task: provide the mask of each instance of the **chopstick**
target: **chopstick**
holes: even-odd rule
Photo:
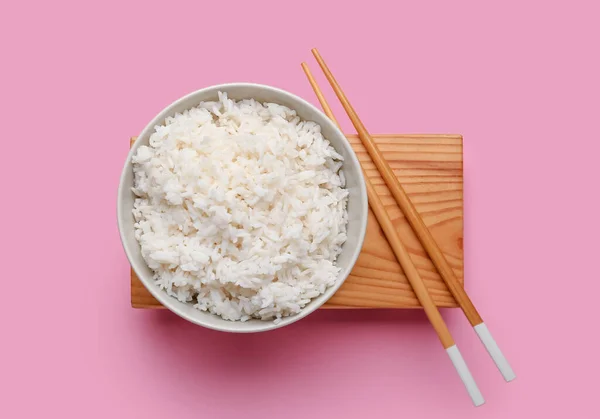
[[[453,339],[447,326],[427,289],[406,248],[400,239],[394,226],[371,182],[363,168],[369,204],[382,228],[383,232],[390,244],[395,255],[398,260],[427,316],[465,386],[475,406],[479,406],[484,403],[484,399],[461,354]],[[326,115],[339,127],[338,123],[320,89],[306,64],[302,62],[302,67]]]
[[[406,218],[409,222],[449,290],[459,305],[507,383],[515,378],[515,374],[465,290],[458,281],[452,269],[423,221],[395,175],[360,119],[316,48],[312,52],[317,61],[348,115],[358,133],[359,137]]]

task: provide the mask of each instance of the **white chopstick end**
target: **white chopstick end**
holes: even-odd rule
[[[475,406],[479,406],[485,403],[484,399],[459,350],[457,346],[454,345],[446,349],[446,350],[464,385]]]
[[[516,378],[516,376],[514,372],[493,338],[484,322],[473,327],[491,357],[506,381],[509,382]]]

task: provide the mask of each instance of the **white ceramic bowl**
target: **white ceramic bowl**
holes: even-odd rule
[[[186,320],[205,327],[221,331],[246,333],[270,330],[290,324],[312,313],[332,296],[346,279],[355,263],[362,247],[366,230],[368,204],[364,178],[357,158],[343,133],[318,109],[304,100],[288,92],[269,86],[244,83],[232,83],[205,88],[192,93],[172,103],[151,120],[138,137],[129,154],[122,173],[118,193],[118,223],[121,239],[130,264],[143,284],[161,304]],[[130,191],[133,184],[132,156],[141,145],[147,145],[156,125],[161,125],[167,117],[198,105],[202,101],[217,100],[218,91],[227,92],[229,98],[238,100],[248,98],[253,98],[262,102],[274,102],[296,110],[301,119],[314,121],[322,127],[322,132],[336,150],[345,159],[343,167],[349,193],[348,212],[349,216],[348,237],[336,262],[341,269],[337,284],[329,289],[322,295],[314,299],[297,315],[286,317],[277,325],[272,321],[250,320],[246,322],[237,322],[227,321],[218,316],[198,310],[168,295],[154,283],[152,271],[147,266],[141,254],[140,247],[134,235],[134,221],[132,213],[134,194]]]

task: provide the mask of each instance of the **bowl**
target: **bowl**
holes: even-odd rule
[[[314,106],[297,96],[277,88],[264,85],[245,83],[232,83],[208,87],[189,94],[170,104],[151,120],[141,133],[131,148],[121,175],[118,193],[118,224],[121,240],[126,254],[133,269],[142,283],[155,298],[165,307],[181,317],[195,324],[219,331],[245,333],[258,332],[270,330],[288,325],[305,317],[321,306],[337,291],[349,274],[359,255],[365,237],[368,211],[368,203],[364,178],[357,158],[345,136],[327,116]],[[142,257],[140,246],[134,235],[134,221],[132,210],[135,197],[131,190],[134,181],[133,172],[132,157],[140,146],[147,145],[155,126],[163,124],[166,117],[196,106],[203,101],[217,100],[219,91],[226,92],[229,98],[237,100],[253,98],[261,102],[271,102],[280,104],[295,110],[302,119],[314,121],[321,126],[324,137],[328,139],[337,152],[345,158],[343,168],[346,181],[346,188],[349,189],[347,239],[335,263],[341,269],[336,285],[327,289],[325,293],[315,298],[296,315],[285,317],[279,322],[252,319],[245,322],[225,320],[216,315],[193,308],[192,304],[182,303],[162,290],[154,283],[153,274]]]

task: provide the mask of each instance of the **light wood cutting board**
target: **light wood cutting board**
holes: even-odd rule
[[[389,134],[374,136],[376,142],[388,161],[452,267],[458,279],[463,283],[463,186],[462,135],[423,135]],[[369,210],[367,233],[362,251],[352,272],[338,291],[322,308],[418,308],[420,305],[394,255],[373,213]],[[372,181],[402,239],[437,305],[443,307],[457,307],[456,302],[449,292],[390,193],[356,134],[347,136],[369,177]],[[141,283],[132,270],[131,275],[131,303],[134,308],[162,308]]]

